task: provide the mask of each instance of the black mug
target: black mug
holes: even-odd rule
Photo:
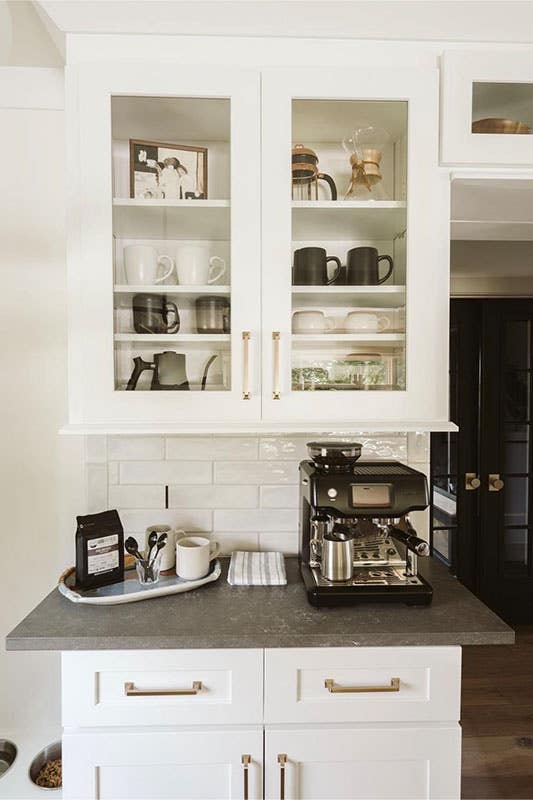
[[[180,319],[178,310],[176,306],[173,302],[168,302],[165,295],[148,294],[142,293],[133,296],[132,306],[133,308],[133,323],[135,332],[141,334],[167,334],[178,333],[180,326]],[[174,320],[169,322],[169,312],[174,315]]]
[[[328,256],[324,248],[316,247],[306,247],[296,250],[294,254],[293,285],[328,285],[333,283],[338,277],[341,270],[341,263],[339,258],[335,256]],[[334,260],[338,264],[332,279],[328,278],[327,263]]]
[[[385,282],[391,275],[394,267],[392,258],[388,255],[378,255],[378,249],[371,247],[356,247],[347,252],[347,264],[346,281],[347,285],[379,285]],[[389,265],[388,271],[383,277],[379,278],[379,262],[383,260],[387,261]]]

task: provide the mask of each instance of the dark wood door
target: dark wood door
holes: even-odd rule
[[[511,622],[533,621],[533,506],[532,499],[533,449],[531,440],[533,359],[533,300],[518,301],[487,301],[483,302],[481,340],[480,470],[481,479],[479,525],[479,595],[495,610]]]
[[[533,451],[532,430],[533,400],[533,300],[453,300],[451,304],[450,355],[450,400],[451,418],[459,427],[458,434],[432,434],[432,541],[434,554],[448,563],[455,575],[495,611],[511,622],[533,622]],[[469,485],[468,475],[479,478],[479,489]]]

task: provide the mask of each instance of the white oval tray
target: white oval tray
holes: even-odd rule
[[[221,574],[221,563],[217,559],[213,564],[211,571],[207,576],[199,580],[189,581],[183,579],[174,574],[161,576],[157,584],[153,585],[141,586],[138,581],[134,570],[126,574],[125,581],[91,590],[82,590],[74,588],[75,578],[75,569],[71,568],[64,573],[59,580],[58,587],[61,594],[72,602],[80,604],[103,605],[112,605],[130,603],[189,591],[206,584],[218,580]]]

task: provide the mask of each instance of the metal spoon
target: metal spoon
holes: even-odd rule
[[[134,537],[128,537],[125,542],[125,547],[126,551],[140,561],[144,560],[143,559],[139,552],[138,547],[138,543]]]
[[[146,556],[146,560],[149,564],[152,550],[156,544],[158,537],[157,531],[151,531],[149,535],[147,544],[149,548]]]
[[[160,551],[165,545],[167,541],[168,537],[166,533],[163,533],[159,538],[156,545],[154,555],[150,563],[151,567],[154,564]]]

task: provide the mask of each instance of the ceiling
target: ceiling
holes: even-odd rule
[[[41,0],[37,1],[60,31],[87,33],[145,33],[168,34],[343,38],[392,40],[533,43],[533,2],[489,0],[439,0],[210,0]]]

